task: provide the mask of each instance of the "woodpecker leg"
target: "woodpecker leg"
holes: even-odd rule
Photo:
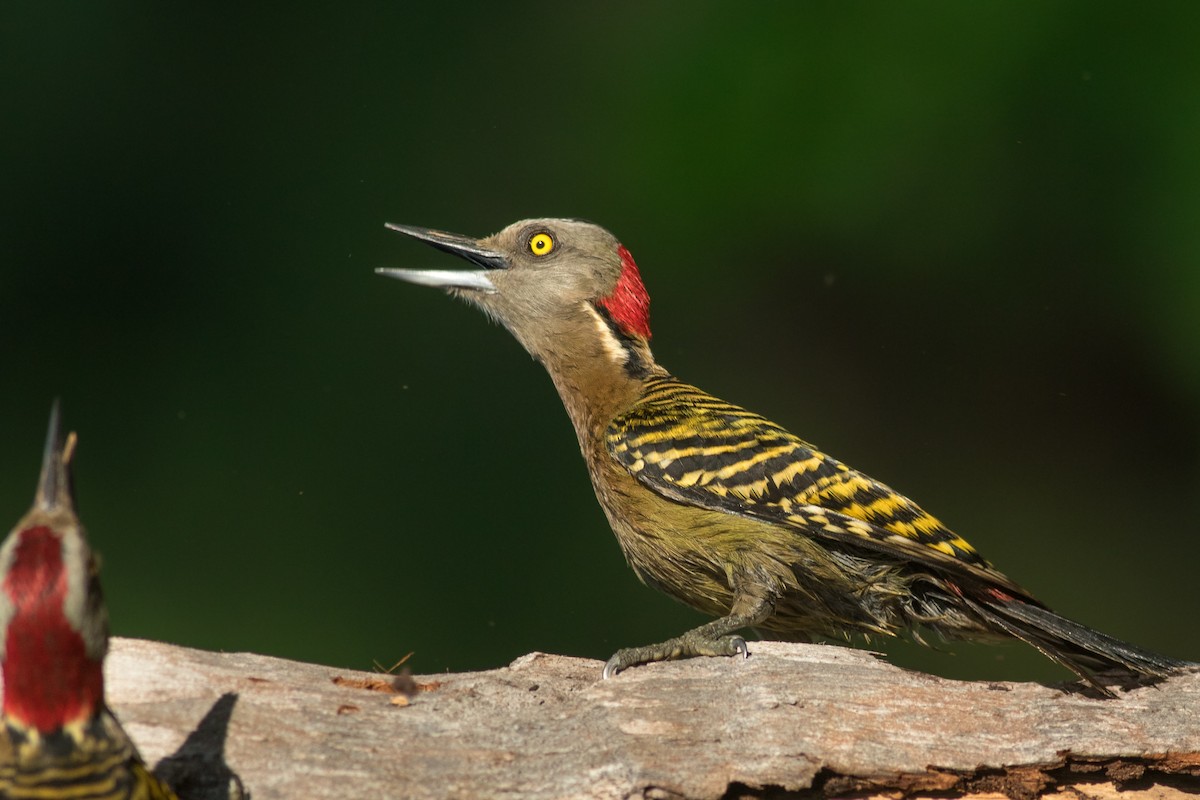
[[[745,639],[735,632],[742,629],[754,627],[770,617],[773,611],[773,603],[764,598],[742,595],[735,602],[730,614],[686,632],[682,635],[657,644],[618,650],[607,662],[601,677],[606,680],[624,669],[641,664],[699,656],[733,656],[741,653],[745,658],[750,655]]]

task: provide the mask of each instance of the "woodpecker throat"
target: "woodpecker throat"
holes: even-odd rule
[[[636,664],[681,657],[749,654],[738,630],[753,628],[790,639],[909,634],[919,642],[924,630],[949,638],[1012,637],[1024,641],[1109,695],[1100,679],[1160,678],[1192,665],[1138,648],[1055,614],[985,560],[971,545],[910,499],[833,458],[774,423],[676,379],[655,362],[650,350],[649,298],[632,255],[607,230],[576,220],[522,220],[483,240],[395,224],[387,227],[465,259],[480,269],[470,271],[379,269],[380,274],[447,290],[473,304],[504,325],[548,371],[572,421],[599,502],[631,567],[642,581],[717,619],[663,643],[619,650],[604,667],[605,678]]]

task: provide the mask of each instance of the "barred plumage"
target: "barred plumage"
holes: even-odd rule
[[[716,398],[672,377],[659,375],[646,380],[644,395],[632,408],[616,418],[609,427],[605,439],[611,455],[643,483],[658,492],[703,507],[755,516],[778,523],[812,525],[806,519],[816,513],[843,523],[825,521],[819,526],[832,536],[871,539],[903,547],[919,544],[961,563],[991,571],[990,565],[965,541],[906,497],[833,459],[767,419]]]
[[[521,221],[484,240],[406,226],[389,227],[473,262],[477,271],[379,270],[390,277],[441,287],[474,304],[505,326],[549,372],[574,426],[598,499],[629,563],[641,580],[718,619],[663,643],[618,651],[605,666],[605,677],[632,665],[683,656],[747,653],[738,630],[753,627],[790,639],[908,632],[920,642],[922,629],[953,638],[1015,637],[1026,642],[1108,694],[1097,672],[1160,677],[1193,665],[1146,651],[1056,615],[986,561],[971,545],[903,495],[832,458],[772,422],[675,379],[655,362],[649,347],[649,299],[631,255],[607,230],[580,221],[544,219]]]
[[[34,505],[0,546],[0,655],[3,661],[4,692],[0,720],[0,798],[23,800],[177,800],[175,793],[148,770],[128,736],[105,705],[102,667],[108,644],[107,618],[98,580],[98,567],[75,512],[69,470],[75,435],[61,440],[57,402],[52,412],[43,465]]]
[[[9,723],[0,735],[0,798],[11,800],[177,800],[176,795],[147,769],[130,740],[110,712],[104,711],[92,719],[87,727],[71,732],[61,731],[48,737],[33,735],[29,729]]]

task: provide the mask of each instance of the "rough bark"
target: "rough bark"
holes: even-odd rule
[[[230,797],[234,774],[255,800],[282,798],[724,798],[928,795],[1027,798],[1062,790],[1070,797],[1177,798],[1200,794],[1200,674],[1187,674],[1107,700],[1034,684],[959,682],[901,670],[864,651],[831,646],[756,642],[750,659],[701,659],[645,666],[600,682],[601,662],[535,653],[493,671],[400,679],[344,670],[248,654],[218,654],[145,641],[117,639],[107,665],[109,700],[149,763],[193,800]]]

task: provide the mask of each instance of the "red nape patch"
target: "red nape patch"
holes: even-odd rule
[[[622,245],[618,245],[618,251],[622,264],[622,270],[612,294],[599,300],[600,304],[625,333],[638,336],[648,340],[651,336],[649,321],[649,298],[637,266],[628,250]]]
[[[47,734],[68,722],[90,716],[99,708],[103,697],[102,664],[89,658],[81,635],[64,615],[63,603],[68,591],[68,579],[62,556],[62,541],[49,527],[39,526],[22,531],[8,572],[3,581],[3,589],[13,605],[13,615],[5,632],[4,685],[3,712]]]

